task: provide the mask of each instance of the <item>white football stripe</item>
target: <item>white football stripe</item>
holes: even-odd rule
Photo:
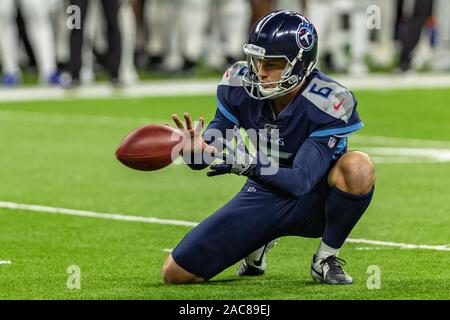
[[[0,103],[5,102],[7,103],[24,101],[67,100],[92,99],[120,99],[136,97],[152,97],[157,96],[159,97],[168,96],[172,97],[177,95],[182,96],[213,95],[216,91],[219,80],[198,80],[192,79],[188,81],[184,80],[158,81],[142,82],[137,84],[118,90],[107,84],[94,84],[89,86],[77,88],[76,90],[66,90],[56,87],[51,88],[39,87],[34,87],[0,88]]]
[[[363,135],[357,134],[349,136],[349,140],[351,143],[355,143],[367,145],[378,145],[382,146],[403,147],[416,147],[421,148],[425,147],[430,148],[437,148],[450,149],[450,141],[446,140],[434,140],[424,139],[404,138],[398,137],[376,136]]]
[[[390,148],[382,147],[371,147],[362,149],[368,152],[367,153],[375,155],[390,156],[416,157],[421,157],[430,158],[439,161],[450,161],[450,150],[438,149],[411,148],[389,147]]]
[[[370,153],[371,158],[375,164],[402,164],[423,163],[436,163],[443,162],[438,160],[430,158],[421,157],[417,157],[395,156],[378,156],[371,154]],[[364,151],[366,150],[362,150],[360,151]]]
[[[198,225],[198,223],[187,221],[155,218],[151,217],[134,216],[128,215],[104,213],[80,210],[53,207],[37,205],[22,204],[11,202],[0,201],[0,208],[4,208],[8,209],[47,213],[67,215],[115,220],[139,222],[160,224],[185,226],[194,227]],[[398,247],[404,249],[421,249],[443,251],[450,251],[450,245],[421,245],[401,243],[374,240],[360,239],[347,239],[346,242],[353,243],[361,243],[392,247]]]
[[[0,260],[0,265],[8,265],[12,264],[12,261],[8,260]]]
[[[66,126],[69,124],[74,125],[93,126],[97,126],[101,125],[108,126],[142,125],[150,123],[158,123],[169,122],[170,118],[162,119],[147,117],[120,117],[97,115],[66,114],[60,113],[45,113],[33,111],[0,110],[0,117],[1,121],[5,121],[21,123],[49,124],[53,125]]]
[[[365,244],[378,245],[392,247],[398,247],[404,249],[424,249],[431,250],[446,251],[450,251],[450,249],[449,245],[421,245],[411,244],[392,242],[380,241],[376,240],[358,239],[347,239],[346,243],[347,242],[352,243],[361,243]]]
[[[408,163],[431,162],[450,162],[450,149],[411,148],[393,147],[362,147],[357,149],[365,152],[369,154],[372,158],[375,163]]]
[[[379,250],[390,249],[394,249],[392,248],[375,247],[356,247],[355,250],[362,251],[370,251]]]
[[[151,223],[159,224],[172,225],[188,226],[192,227],[197,225],[197,223],[185,221],[178,220],[162,219],[150,217],[135,216],[119,214],[104,213],[80,210],[69,209],[63,208],[58,208],[46,206],[36,205],[21,204],[12,202],[6,202],[0,201],[0,208],[3,208],[19,210],[57,214],[68,215],[97,218],[113,220],[129,221]]]
[[[185,79],[153,81],[142,81],[134,85],[117,90],[107,84],[95,84],[73,90],[65,90],[61,88],[32,87],[0,88],[0,103],[8,103],[16,101],[70,100],[87,99],[115,99],[137,97],[147,97],[209,95],[215,95],[220,76],[213,79]],[[450,88],[450,74],[419,74],[413,75],[379,74],[371,74],[366,77],[357,77],[336,75],[335,79],[340,83],[353,90],[357,90],[361,89],[368,90],[378,89],[387,90],[409,89],[414,88],[422,89],[427,88]]]

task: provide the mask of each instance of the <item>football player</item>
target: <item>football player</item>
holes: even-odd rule
[[[226,158],[227,162],[219,164],[205,161],[188,165],[193,169],[203,169],[210,166],[209,177],[230,173],[249,177],[235,197],[189,232],[168,257],[162,269],[163,280],[168,283],[194,283],[207,281],[228,267],[243,259],[238,275],[260,275],[265,271],[267,251],[278,237],[291,236],[322,238],[317,252],[313,255],[310,272],[315,281],[331,284],[351,284],[354,279],[343,270],[344,261],[337,255],[351,231],[368,207],[374,192],[374,166],[368,155],[358,151],[347,151],[347,136],[364,126],[356,109],[357,102],[352,92],[316,69],[318,36],[314,27],[304,16],[292,11],[276,11],[263,16],[253,27],[243,49],[248,61],[236,63],[226,71],[217,90],[217,110],[214,118],[202,136],[198,135],[203,125],[203,118],[194,129],[190,115],[185,113],[186,128],[176,114],[172,117],[178,128],[191,137],[183,152],[183,157],[207,153]],[[262,132],[278,132],[276,139],[269,135],[267,140],[278,148],[278,167],[263,159],[272,155],[259,149],[256,156],[248,152],[238,130],[232,128],[240,128]],[[225,138],[227,130],[233,130],[237,143],[234,147],[227,139],[213,139],[209,133],[213,130],[220,131]],[[224,143],[229,152],[223,154],[220,149]]]
[[[14,86],[18,84],[21,78],[18,57],[18,34],[15,20],[17,15],[17,10],[19,6],[24,17],[26,29],[37,63],[39,71],[40,81],[42,84],[55,85],[61,85],[61,78],[57,70],[53,36],[53,29],[50,20],[50,14],[52,6],[57,6],[56,1],[22,0],[1,0],[0,5],[0,60],[4,73],[2,83],[7,86]]]

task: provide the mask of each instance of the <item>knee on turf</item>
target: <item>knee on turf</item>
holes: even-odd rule
[[[162,277],[164,282],[170,284],[187,284],[203,282],[206,281],[201,277],[197,276],[187,271],[180,266],[176,263],[171,254],[167,259],[162,268]]]
[[[365,153],[358,151],[351,151],[343,155],[338,161],[330,174],[329,179],[329,184],[345,192],[358,195],[370,192],[375,182],[375,172],[374,165],[370,157]]]

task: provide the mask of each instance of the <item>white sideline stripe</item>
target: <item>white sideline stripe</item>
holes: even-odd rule
[[[0,102],[58,100],[91,99],[97,98],[106,99],[112,99],[138,97],[212,95],[216,93],[217,86],[220,81],[220,77],[212,79],[185,79],[153,81],[143,81],[125,88],[118,90],[107,84],[96,84],[72,90],[65,90],[61,88],[35,87],[0,88]],[[382,74],[370,74],[363,77],[356,77],[341,75],[332,75],[337,81],[354,90],[363,89],[370,90],[374,89],[390,90],[420,88],[450,88],[450,74],[414,74],[410,75]]]
[[[197,223],[190,222],[177,220],[161,219],[150,217],[134,216],[118,214],[103,213],[97,212],[70,209],[50,207],[46,206],[36,205],[21,204],[12,202],[6,202],[0,201],[0,208],[4,208],[18,210],[23,210],[35,212],[39,212],[59,214],[77,216],[98,218],[105,219],[127,221],[172,225],[188,226],[193,227],[197,225]]]
[[[62,88],[30,87],[6,88],[0,88],[0,102],[38,101],[47,100],[67,100],[90,99],[113,99],[139,97],[187,96],[200,95],[211,95],[215,93],[220,79],[214,80],[191,80],[187,79],[185,80],[142,82],[118,90],[106,84],[96,84],[71,90],[66,90]]]
[[[363,77],[332,75],[331,76],[351,90],[388,90],[409,89],[418,88],[416,89],[431,88],[448,88],[450,85],[450,74],[439,74],[435,73],[427,74],[390,74],[369,74]]]
[[[116,214],[103,213],[79,210],[60,208],[37,205],[22,204],[11,202],[0,201],[0,208],[38,212],[59,214],[77,216],[115,220],[141,222],[171,225],[175,225],[195,227],[198,223],[186,221],[178,220],[162,219],[150,217],[135,216]],[[378,245],[382,246],[397,247],[404,249],[424,249],[442,251],[450,251],[450,245],[421,245],[390,242],[362,239],[347,239],[346,242],[353,243],[360,243]]]
[[[12,264],[12,261],[6,260],[0,260],[0,265],[8,265]]]
[[[127,125],[144,125],[150,122],[157,122],[161,123],[170,121],[169,117],[165,119],[160,118],[142,117],[116,117],[112,116],[90,115],[69,114],[55,113],[44,113],[32,111],[24,111],[0,110],[0,121],[15,121],[21,123],[40,123],[62,125],[64,126],[68,124],[66,123],[84,125],[103,125],[114,126],[118,125],[122,126]]]
[[[422,139],[402,138],[398,137],[376,136],[362,135],[358,134],[354,134],[349,137],[350,143],[355,143],[376,145],[389,146],[400,147],[398,146],[407,147],[415,147],[419,148],[423,147],[436,148],[445,148],[450,149],[450,141],[446,140],[432,140]]]
[[[411,157],[415,158],[420,157],[428,158],[437,161],[441,162],[445,162],[450,161],[450,150],[438,149],[412,148],[390,147],[363,147],[362,150],[366,151],[369,155],[388,156],[399,156],[404,158]]]
[[[412,157],[394,156],[396,157],[390,156],[375,156],[371,154],[371,158],[375,164],[411,164],[418,163],[422,164],[427,163],[437,163],[444,162],[435,159],[429,158]],[[363,151],[365,151],[364,148]]]
[[[361,243],[365,244],[378,245],[392,247],[398,247],[402,249],[426,249],[431,250],[446,251],[450,251],[450,247],[447,245],[422,245],[410,244],[402,243],[390,242],[373,240],[359,239],[347,239],[346,243],[347,242],[352,243]]]

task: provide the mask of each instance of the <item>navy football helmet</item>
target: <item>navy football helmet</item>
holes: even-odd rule
[[[243,81],[244,87],[250,96],[259,100],[276,98],[290,92],[303,83],[304,79],[308,76],[313,69],[317,61],[318,37],[314,26],[303,16],[293,11],[281,10],[269,13],[258,20],[250,32],[249,38],[243,49],[247,59],[247,64],[248,68],[243,77]],[[258,75],[258,69],[259,61],[273,58],[282,58],[286,59],[286,66],[279,81],[264,83],[265,87],[262,85],[261,80]],[[274,87],[269,87],[266,85],[274,85]]]

